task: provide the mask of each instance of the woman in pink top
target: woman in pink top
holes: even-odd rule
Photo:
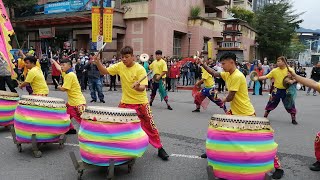
[[[172,66],[170,68],[170,74],[169,72],[170,77],[169,77],[171,80],[171,87],[173,93],[174,91],[177,87],[176,88],[177,84],[177,79],[179,78],[180,74],[180,69],[177,65],[177,63],[175,59],[174,62]]]

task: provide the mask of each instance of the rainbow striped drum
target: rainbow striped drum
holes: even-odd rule
[[[15,111],[18,105],[19,95],[16,93],[5,91],[0,91],[0,126],[8,126],[13,124],[13,119]]]
[[[277,143],[274,141],[273,132],[268,119],[250,116],[217,115],[213,115],[209,124],[209,126],[206,143],[206,151],[208,159],[208,164],[213,167],[213,172],[216,177],[231,180],[264,180],[265,174],[273,170],[274,166],[274,159],[277,152]]]
[[[109,166],[110,159],[114,159],[115,165],[120,165],[134,159],[142,156],[146,150],[148,145],[148,137],[141,127],[140,121],[135,110],[119,108],[88,106],[82,116],[82,120],[79,132],[79,139],[80,153],[82,160],[86,163],[99,166]]]
[[[25,95],[20,98],[19,105],[15,111],[14,120],[14,127],[16,134],[16,141],[23,143],[27,143],[31,142],[32,134],[36,134],[36,138],[37,142],[55,142],[59,141],[59,136],[66,133],[69,129],[70,125],[70,116],[67,114],[66,109],[65,101],[63,99],[50,97],[34,96]]]

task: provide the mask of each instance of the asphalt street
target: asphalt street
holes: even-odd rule
[[[161,103],[158,96],[153,104],[152,109],[156,124],[161,134],[161,137],[164,147],[171,156],[169,161],[165,162],[157,157],[157,150],[150,146],[142,158],[137,159],[132,171],[129,175],[126,168],[117,168],[115,173],[116,179],[125,180],[194,180],[202,180],[207,179],[206,169],[207,163],[206,159],[200,159],[199,157],[205,150],[205,144],[208,122],[212,114],[219,113],[223,111],[212,103],[207,110],[200,113],[193,113],[191,112],[195,107],[190,91],[169,92],[169,99],[174,111],[167,110],[164,102]],[[315,135],[320,129],[320,105],[319,96],[305,96],[306,92],[299,91],[296,105],[298,110],[297,119],[300,125],[296,126],[291,124],[290,116],[285,110],[282,104],[274,111],[270,114],[269,118],[275,131],[275,138],[279,146],[278,150],[282,165],[285,171],[285,175],[284,180],[320,180],[320,172],[313,172],[308,169],[308,165],[315,161],[313,147]],[[79,159],[79,151],[77,135],[68,135],[66,146],[62,149],[58,149],[58,146],[54,144],[42,147],[42,158],[35,158],[32,156],[31,145],[22,145],[23,150],[20,154],[12,140],[11,135],[8,130],[0,128],[0,179],[3,180],[68,180],[77,179],[77,173],[74,168],[71,160],[69,156],[69,152],[74,151]],[[111,92],[104,90],[106,104],[96,103],[87,105],[116,107],[121,99],[121,91]],[[251,96],[251,100],[256,110],[257,116],[263,116],[265,106],[269,97],[267,92],[262,96]],[[106,169],[97,167],[84,172],[83,179],[92,180],[106,179]],[[58,97],[66,99],[66,94],[58,91],[54,91],[51,86],[50,96],[54,97]],[[89,91],[84,93],[88,102],[91,100]],[[21,93],[26,95],[26,90]]]

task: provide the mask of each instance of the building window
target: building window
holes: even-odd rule
[[[211,38],[204,37],[203,51],[208,52],[208,43],[210,39]]]
[[[182,56],[181,45],[182,37],[178,35],[175,34],[173,40],[173,56],[176,57],[180,57]]]

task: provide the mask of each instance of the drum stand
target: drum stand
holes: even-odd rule
[[[81,160],[77,160],[77,159],[74,152],[70,152],[69,154],[75,168],[75,169],[78,173],[78,180],[81,180],[83,174],[85,169],[86,170],[96,168],[96,167],[97,166],[86,163]],[[107,180],[114,180],[114,171],[115,167],[126,166],[128,167],[128,173],[131,173],[133,166],[135,163],[135,159],[133,159],[123,164],[119,165],[115,165],[115,163],[113,159],[111,159],[107,168]]]
[[[221,178],[215,177],[215,176],[213,172],[214,171],[212,166],[207,166],[208,180],[226,180]],[[270,173],[266,173],[265,176],[264,180],[272,180]]]
[[[42,156],[42,152],[39,149],[40,146],[48,143],[38,143],[37,141],[36,134],[32,134],[31,138],[32,150],[33,154],[35,158],[40,158]],[[18,142],[16,139],[16,134],[13,126],[11,126],[10,130],[12,135],[14,144],[16,144],[17,148],[20,153],[22,152],[22,144],[28,144],[30,143],[26,143]],[[65,134],[61,134],[63,135],[60,135],[59,140],[56,142],[52,142],[55,143],[59,143],[59,149],[62,149],[64,146],[65,141],[66,143],[66,138]]]

